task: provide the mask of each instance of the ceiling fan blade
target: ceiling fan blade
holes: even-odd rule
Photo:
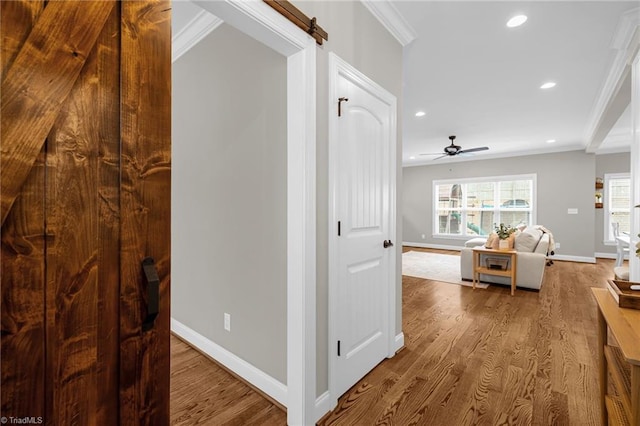
[[[475,152],[488,150],[489,148],[485,146],[486,147],[480,147],[474,148],[458,151],[457,155],[458,154],[468,153]]]
[[[453,156],[449,154],[446,154],[442,155],[431,160],[434,161],[432,160],[437,160],[441,158]]]
[[[440,153],[425,153],[419,154],[420,156],[435,155],[442,155],[442,152],[438,152]]]

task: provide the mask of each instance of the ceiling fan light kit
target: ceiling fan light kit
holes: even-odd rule
[[[455,134],[448,137],[451,141],[450,145],[444,147],[444,156],[440,153],[428,153],[420,154],[421,156],[428,155],[441,155],[438,157],[434,158],[434,160],[449,156],[454,156],[458,155],[463,154],[487,150],[490,148],[486,147],[479,147],[463,150],[461,146],[455,144],[454,142],[456,138]]]

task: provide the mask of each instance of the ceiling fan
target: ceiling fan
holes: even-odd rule
[[[442,155],[439,153],[431,153],[419,154],[423,156],[425,155],[441,155],[433,159],[436,160],[444,157],[451,156],[456,156],[456,155],[469,153],[487,150],[490,148],[486,147],[479,147],[468,149],[463,150],[461,146],[453,144],[455,139],[457,139],[455,135],[449,136],[450,142],[452,143],[444,148],[444,154]]]

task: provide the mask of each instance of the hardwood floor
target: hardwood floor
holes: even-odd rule
[[[176,337],[171,335],[171,388],[170,399],[171,425],[286,425],[286,412],[218,365]]]
[[[403,276],[403,329],[406,347],[393,358],[385,360],[344,395],[334,411],[321,420],[320,425],[581,425],[598,425],[600,419],[597,355],[596,306],[589,287],[605,287],[606,278],[613,278],[613,260],[598,259],[598,264],[585,264],[559,261],[547,268],[541,292],[518,289],[512,297],[509,288],[493,285],[483,290]],[[171,424],[286,425],[286,414],[254,391],[179,340],[172,338]],[[423,250],[444,253],[439,250]]]

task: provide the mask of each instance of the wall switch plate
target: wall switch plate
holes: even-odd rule
[[[224,313],[224,328],[225,330],[230,332],[230,320],[231,322],[230,314],[226,313]]]
[[[574,214],[572,215],[578,214],[578,209],[576,208],[569,208],[567,211],[568,214]]]
[[[558,249],[560,248],[560,243],[556,242],[555,244],[555,248]]]
[[[425,234],[422,234],[421,237],[423,239],[427,238],[426,237]]]

